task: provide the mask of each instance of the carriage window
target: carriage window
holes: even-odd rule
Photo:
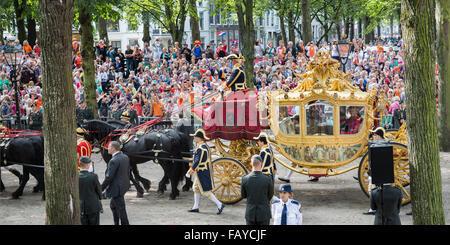
[[[339,113],[340,111],[340,134],[355,134],[359,133],[359,132],[363,126],[364,117],[365,113],[365,107],[363,106],[340,106]]]
[[[334,107],[332,103],[326,101],[316,100],[318,101],[313,101],[305,105],[307,133],[306,131],[307,135],[312,135],[316,136],[321,135],[333,135],[334,116],[333,115],[334,111]]]
[[[281,133],[288,135],[299,135],[300,133],[300,121],[299,114],[300,106],[280,106],[279,109],[279,126]]]

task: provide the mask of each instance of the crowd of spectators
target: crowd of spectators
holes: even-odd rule
[[[216,46],[203,44],[197,40],[190,49],[187,44],[174,43],[166,47],[156,38],[150,43],[145,43],[143,47],[128,45],[124,51],[107,45],[101,40],[95,44],[95,80],[99,117],[120,119],[124,113],[131,114],[136,113],[138,117],[137,124],[140,119],[166,115],[175,120],[180,114],[174,112],[193,100],[193,96],[204,96],[217,90],[228,78],[234,67],[224,58],[231,53],[239,53],[238,43],[233,43],[231,47],[221,43]],[[363,91],[367,91],[375,87],[385,92],[388,99],[386,110],[389,115],[383,123],[386,128],[398,127],[404,107],[405,95],[404,72],[403,61],[404,57],[402,40],[389,38],[366,44],[360,39],[351,41],[349,56],[345,63],[345,70],[350,73],[353,84]],[[305,44],[299,39],[296,43],[288,42],[286,47],[281,40],[276,44],[269,41],[265,48],[259,39],[255,44],[254,73],[254,82],[256,89],[262,92],[281,89],[288,90],[297,86],[298,79],[294,75],[306,72],[306,64],[320,51],[328,51],[334,59],[341,60],[337,41],[316,44],[312,42]],[[19,105],[21,116],[31,125],[39,120],[34,114],[42,114],[42,89],[40,63],[40,52],[38,44],[32,47],[25,40],[21,46],[17,40],[13,47],[24,52],[23,58],[18,74],[20,100]],[[16,114],[15,95],[10,76],[10,68],[1,54],[0,57],[1,119],[13,118]],[[73,46],[73,83],[78,109],[85,101],[85,86],[80,43],[74,40]],[[6,46],[0,43],[0,53]]]

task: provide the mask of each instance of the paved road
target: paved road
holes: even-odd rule
[[[151,162],[139,165],[140,174],[152,181],[152,186],[150,192],[144,194],[144,198],[136,198],[136,193],[134,187],[126,194],[126,202],[129,219],[131,224],[157,224],[170,225],[174,224],[193,225],[203,225],[212,224],[227,225],[234,224],[238,225],[245,224],[244,216],[245,210],[245,200],[233,205],[227,206],[222,215],[216,216],[216,206],[208,199],[201,197],[200,208],[201,213],[195,214],[186,212],[193,204],[193,192],[182,192],[177,200],[169,201],[169,191],[162,196],[157,196],[156,187],[163,173],[161,167]],[[300,201],[303,207],[303,223],[309,225],[369,225],[373,223],[374,216],[361,215],[369,206],[368,198],[362,192],[357,181],[352,178],[358,172],[354,170],[343,175],[321,179],[314,183],[308,182],[308,177],[298,174],[293,175],[292,182],[295,198]],[[6,187],[6,191],[0,194],[0,225],[13,224],[45,224],[45,203],[40,200],[41,194],[30,193],[36,182],[33,177],[25,189],[23,197],[19,200],[11,200],[10,195],[18,186],[18,179],[8,172],[2,170],[2,177]],[[450,225],[450,154],[441,152],[441,168],[442,174],[444,207],[446,215],[446,223]],[[112,216],[109,206],[109,200],[102,200],[105,211],[101,216],[101,224],[113,224]],[[104,177],[105,163],[101,160],[99,155],[95,154],[93,158],[96,163],[96,171],[102,181]],[[403,224],[412,224],[412,217],[405,214],[411,210],[410,204],[401,209],[401,220]],[[279,171],[281,177],[286,174],[287,170],[280,166]],[[276,186],[281,182],[277,181]]]

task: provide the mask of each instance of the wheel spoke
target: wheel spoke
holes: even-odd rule
[[[230,185],[227,186],[228,200],[231,200],[231,196]]]
[[[220,184],[213,188],[212,192],[216,192],[219,188],[220,190],[221,185],[222,187],[223,185],[221,182]]]
[[[220,186],[223,186],[222,189],[220,196],[220,199],[223,200],[223,195],[225,190],[225,186],[222,185]]]
[[[240,195],[239,193],[238,195],[238,193],[233,186],[232,184],[230,187],[231,189],[238,198]]]

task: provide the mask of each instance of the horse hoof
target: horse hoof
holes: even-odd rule
[[[164,191],[160,190],[158,190],[157,193],[160,197],[161,196],[164,194]]]
[[[182,191],[184,192],[188,192],[190,189],[190,187],[188,186],[183,186]]]
[[[169,198],[171,200],[176,200],[176,197],[171,195]]]
[[[14,194],[12,194],[11,199],[17,200],[18,198],[19,200],[20,195]]]
[[[138,192],[137,194],[137,198],[143,198],[143,193]]]

